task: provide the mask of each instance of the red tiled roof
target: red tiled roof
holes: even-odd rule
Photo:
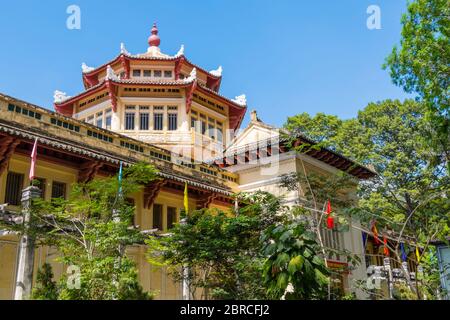
[[[139,60],[162,61],[176,61],[184,57],[184,61],[191,66],[213,78],[218,79],[222,76],[217,76],[213,74],[201,67],[191,62],[183,55],[178,56],[160,57],[153,57],[134,55],[130,55],[122,53],[110,61],[96,68],[89,72],[84,73],[82,74],[87,76],[95,74],[105,69],[108,65],[112,65],[118,62],[121,56],[127,57],[132,60]]]

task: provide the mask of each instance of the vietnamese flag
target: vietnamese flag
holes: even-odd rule
[[[334,218],[331,216],[332,210],[330,201],[328,199],[326,211],[327,217],[327,228],[329,229],[333,229],[334,227]]]

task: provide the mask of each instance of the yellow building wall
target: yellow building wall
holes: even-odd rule
[[[17,260],[18,247],[16,241],[0,240],[0,300],[12,299],[15,282],[15,272]]]
[[[136,262],[140,282],[145,291],[154,291],[157,299],[180,299],[182,295],[180,284],[173,281],[165,268],[151,266],[146,257],[146,245],[129,247],[126,254]],[[18,254],[18,236],[13,234],[4,234],[0,233],[0,299],[13,299]],[[66,183],[67,187],[66,194],[70,195],[71,185],[77,181],[78,173],[76,169],[37,159],[36,176],[46,180],[45,193],[45,199],[50,200],[53,181]],[[29,184],[28,177],[30,165],[30,160],[28,156],[13,154],[7,169],[0,176],[0,203],[4,203],[5,198],[6,182],[8,171],[24,174],[24,188]],[[58,253],[56,249],[44,246],[35,249],[34,276],[35,278],[39,267],[46,263],[50,263],[57,281],[65,271],[67,267],[57,261]],[[180,211],[184,206],[184,194],[174,194],[163,190],[159,193],[154,202],[163,206],[163,232],[167,232],[167,207],[177,207],[177,222],[180,218]],[[136,208],[135,224],[140,226],[140,230],[148,230],[153,228],[153,205],[149,209],[143,208],[143,196],[141,192],[130,196],[134,201]],[[194,199],[189,199],[189,210],[195,210],[196,203]],[[225,205],[211,205],[224,211],[228,209]],[[19,211],[18,207],[11,206],[7,209]]]
[[[66,194],[69,194],[71,190],[71,184],[77,181],[78,171],[75,169],[53,163],[43,161],[38,159],[36,167],[36,176],[39,178],[43,178],[46,180],[45,193],[45,199],[49,200],[51,197],[52,182],[55,181],[67,184]],[[24,174],[24,187],[30,184],[28,178],[30,167],[30,157],[14,154],[9,162],[8,168],[4,171],[0,177],[0,203],[4,203],[7,175],[8,171],[17,173]],[[18,207],[10,206],[9,210],[18,210]]]

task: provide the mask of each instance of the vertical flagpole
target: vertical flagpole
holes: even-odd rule
[[[19,243],[19,247],[18,260],[16,272],[16,281],[14,293],[14,300],[25,300],[31,298],[32,291],[35,247],[35,237],[32,232],[30,234],[30,227],[33,219],[32,210],[33,200],[41,196],[41,192],[39,188],[34,186],[30,186],[22,190],[22,203],[23,231]],[[36,138],[31,155],[31,165],[29,175],[30,182],[32,182],[35,177],[35,168],[37,157],[37,144],[38,140]]]

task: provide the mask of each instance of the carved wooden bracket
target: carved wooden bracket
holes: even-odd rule
[[[191,85],[185,90],[187,90],[186,95],[186,111],[187,115],[190,111],[193,97],[193,96],[195,89],[196,91],[197,85],[197,79],[195,79]]]
[[[10,159],[14,152],[17,146],[20,142],[20,140],[9,136],[7,137],[0,138],[0,175],[2,174],[5,169],[6,169]]]
[[[209,193],[197,199],[196,204],[197,210],[204,209],[208,208],[211,203],[220,196],[216,193]]]
[[[207,87],[216,92],[219,90],[222,78],[221,77],[217,78],[209,77],[207,79]]]
[[[109,80],[107,81],[106,82],[106,87],[108,91],[113,111],[113,112],[117,112],[117,97],[115,92],[116,90],[116,86],[111,82],[113,81]]]
[[[167,182],[163,180],[160,180],[153,182],[149,185],[145,187],[144,192],[144,208],[148,209],[152,206],[154,201],[158,195],[161,189],[166,183]]]
[[[88,75],[86,74],[85,73],[84,78],[89,86],[90,87],[97,85],[99,83],[98,79],[98,75],[94,74],[92,75]]]
[[[99,170],[103,165],[104,164],[100,161],[87,161],[80,166],[80,170],[78,176],[78,182],[81,183],[86,183],[94,179],[97,174]]]
[[[175,63],[175,80],[179,80],[181,71],[181,68],[185,60],[185,58],[184,57],[180,57]]]

